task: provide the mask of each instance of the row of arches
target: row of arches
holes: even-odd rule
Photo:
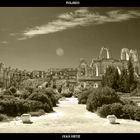
[[[122,61],[123,60],[127,60],[128,61],[130,57],[131,57],[134,62],[138,62],[138,54],[137,50],[131,50],[133,49],[129,50],[128,48],[123,48],[121,51],[121,57],[120,55]]]

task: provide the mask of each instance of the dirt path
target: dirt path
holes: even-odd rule
[[[20,121],[22,120],[17,121],[13,121],[9,123],[5,122],[1,122],[0,125],[0,132],[3,133],[53,133],[114,133],[118,132],[119,133],[123,132],[128,133],[135,133],[135,132],[139,133],[140,131],[140,122],[129,120],[118,119],[119,124],[112,125],[108,123],[107,119],[104,119],[99,117],[94,113],[88,112],[85,105],[79,105],[76,98],[68,98],[65,100],[60,102],[57,107],[54,108],[55,112],[44,115],[40,117],[33,117],[31,118],[33,122],[32,124],[24,124]]]

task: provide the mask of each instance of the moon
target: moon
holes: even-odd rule
[[[56,54],[59,56],[63,56],[64,54],[64,50],[61,48],[57,48],[56,50]]]

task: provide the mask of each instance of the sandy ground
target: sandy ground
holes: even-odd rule
[[[135,121],[131,120],[117,119],[117,122],[121,123],[119,124],[109,124],[107,119],[101,118],[94,113],[88,112],[85,105],[80,105],[76,102],[78,102],[76,98],[67,98],[64,100],[59,102],[61,103],[57,105],[59,106],[57,107],[53,107],[55,112],[46,114],[42,116],[38,117],[33,117],[31,118],[32,124],[23,124],[21,120],[8,122],[0,122],[0,133],[139,133],[140,131],[140,122]]]

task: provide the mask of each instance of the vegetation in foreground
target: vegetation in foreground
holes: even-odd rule
[[[8,89],[2,93],[1,92],[0,99],[0,113],[3,115],[4,113],[3,119],[5,115],[10,116],[12,116],[13,117],[22,115],[24,113],[29,113],[34,116],[38,114],[38,116],[43,114],[46,112],[48,113],[53,111],[53,107],[58,105],[57,104],[59,99],[60,95],[57,93],[51,88],[45,88],[41,89],[37,88],[27,88],[23,90],[22,89],[22,93],[18,94],[14,91],[17,89],[11,88],[9,89]],[[2,118],[1,120],[3,120]]]
[[[86,103],[86,109],[89,111],[97,113],[99,116],[104,118],[108,116],[106,115],[112,115],[114,114],[117,118],[130,119],[140,121],[140,108],[137,104],[130,100],[119,98],[121,97],[117,95],[114,89],[112,89],[109,87],[102,87],[89,91],[88,96]]]

